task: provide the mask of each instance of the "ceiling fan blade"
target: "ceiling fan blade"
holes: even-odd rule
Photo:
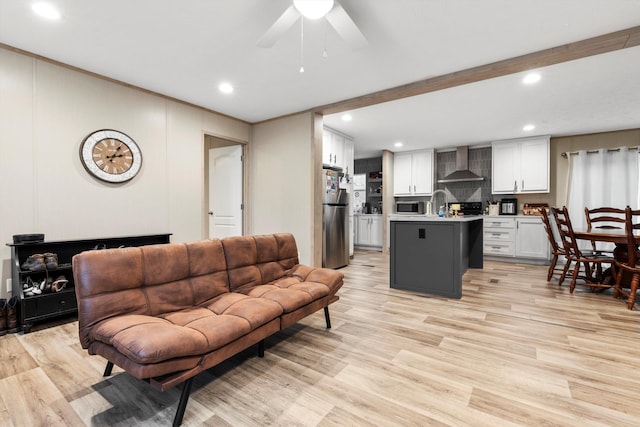
[[[340,4],[336,3],[332,9],[326,16],[326,18],[342,38],[346,42],[350,45],[353,50],[356,50],[364,47],[369,44],[367,40],[354,22]]]
[[[301,16],[297,9],[292,4],[263,35],[257,43],[257,46],[265,48],[271,48],[284,34]]]

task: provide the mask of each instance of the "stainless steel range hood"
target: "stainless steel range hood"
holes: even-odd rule
[[[485,177],[479,176],[468,169],[468,146],[456,147],[456,171],[437,181],[439,183],[469,182],[470,181],[483,181]]]

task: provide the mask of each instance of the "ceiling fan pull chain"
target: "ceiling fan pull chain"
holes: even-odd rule
[[[301,39],[300,52],[301,58],[300,63],[301,61],[301,66],[299,71],[300,73],[304,73],[304,52],[303,54],[304,46],[304,17],[300,17],[301,25]]]
[[[327,45],[327,32],[328,22],[325,18],[323,26],[324,28],[324,43],[323,58],[328,58]]]

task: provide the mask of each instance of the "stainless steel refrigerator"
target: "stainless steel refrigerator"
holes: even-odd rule
[[[323,267],[332,268],[339,268],[348,265],[349,261],[349,223],[348,219],[349,211],[349,195],[346,190],[340,188],[340,179],[343,177],[341,172],[329,169],[323,169],[324,194],[323,213]]]

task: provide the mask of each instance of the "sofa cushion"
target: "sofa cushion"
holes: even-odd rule
[[[228,279],[222,245],[218,239],[213,239],[184,244],[154,245],[141,247],[143,258],[144,282],[144,289],[149,302],[149,314],[154,315],[172,312],[197,305],[223,293],[229,292]]]
[[[262,284],[262,280],[260,271],[257,265],[257,251],[255,241],[252,236],[235,236],[233,237],[225,238],[221,240],[223,247],[228,270],[230,289],[232,292],[238,288],[244,286],[253,286]]]
[[[75,290],[78,303],[79,337],[83,348],[87,348],[91,341],[89,334],[94,325],[113,316],[125,314],[148,314],[148,301],[142,288],[144,282],[142,253],[140,247],[87,251],[75,256],[72,263],[74,275]]]
[[[276,280],[268,284],[264,285],[243,288],[242,291],[247,295],[277,302],[282,308],[284,313],[288,313],[304,306],[316,300],[323,298],[330,294],[330,289],[327,285],[317,282],[303,282],[297,277],[292,276]]]
[[[194,305],[198,305],[210,299],[223,293],[229,292],[229,282],[227,272],[227,267],[223,248],[219,239],[210,239],[185,244],[189,254],[189,266]]]
[[[278,233],[280,234],[254,236],[257,253],[257,265],[261,273],[262,284],[268,283],[286,275],[289,270],[298,264],[298,260],[297,247],[293,235],[286,233]]]
[[[236,236],[222,239],[228,269],[230,290],[246,293],[246,288],[250,288],[271,282],[284,276],[298,263],[297,247],[293,235],[288,233],[278,233],[271,235],[243,236]]]
[[[281,315],[283,311],[281,306],[275,302],[265,299],[252,298],[245,295],[225,293],[207,302],[201,307],[192,307],[154,317],[145,315],[122,315],[102,321],[91,331],[92,339],[113,346],[122,354],[137,363],[144,364],[156,363],[175,358],[207,354],[247,334]]]

